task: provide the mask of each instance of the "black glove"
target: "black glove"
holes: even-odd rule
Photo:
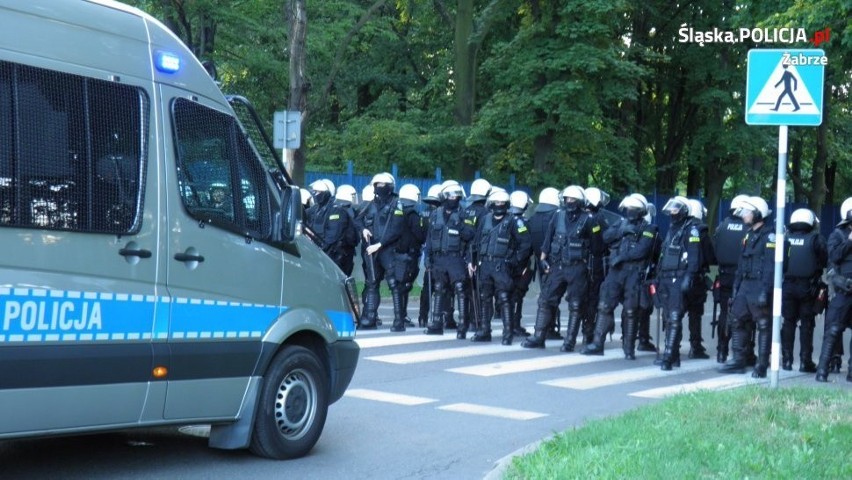
[[[681,292],[681,293],[686,294],[691,290],[692,286],[692,276],[690,275],[686,275],[683,279],[680,286]]]
[[[769,297],[767,293],[766,292],[762,292],[758,295],[756,303],[758,307],[763,308],[767,307],[769,304]]]
[[[550,270],[551,266],[547,260],[546,259],[542,259],[541,261],[540,259],[539,266],[540,268],[543,273],[547,273]]]

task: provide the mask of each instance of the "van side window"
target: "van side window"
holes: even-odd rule
[[[267,176],[236,120],[231,116],[183,98],[178,98],[173,102],[172,109],[177,158],[177,176],[182,200],[188,214],[201,221],[207,221],[242,234],[248,234],[258,238],[270,238],[271,226]]]
[[[0,61],[0,226],[26,227],[103,233],[124,234],[139,231],[147,137],[148,98],[142,90],[132,86]]]

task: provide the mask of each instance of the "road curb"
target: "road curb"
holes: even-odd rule
[[[497,460],[493,469],[484,476],[482,480],[501,480],[514,458],[530,453],[538,449],[541,444],[555,437],[559,433],[555,433],[544,438],[520,448]]]

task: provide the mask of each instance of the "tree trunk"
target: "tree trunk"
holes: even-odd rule
[[[300,147],[295,150],[287,150],[286,168],[296,184],[304,186],[305,178],[305,166],[306,162],[305,151],[305,127],[308,118],[307,95],[309,84],[306,80],[305,66],[306,62],[305,42],[307,23],[307,16],[305,6],[305,0],[291,0],[288,11],[290,43],[289,50],[290,54],[289,63],[289,70],[290,84],[288,110],[302,112],[302,119],[300,133]]]
[[[813,162],[812,175],[812,188],[808,201],[810,209],[819,215],[824,204],[828,200],[827,195],[832,193],[827,189],[826,178],[827,150],[827,142],[826,133],[828,126],[829,110],[831,89],[829,80],[824,83],[823,102],[823,120],[817,131],[816,154]]]

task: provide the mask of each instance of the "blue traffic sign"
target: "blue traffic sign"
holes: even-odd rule
[[[824,72],[827,59],[823,50],[819,49],[753,49],[748,51],[745,117],[747,125],[757,125],[818,126],[822,123]]]

